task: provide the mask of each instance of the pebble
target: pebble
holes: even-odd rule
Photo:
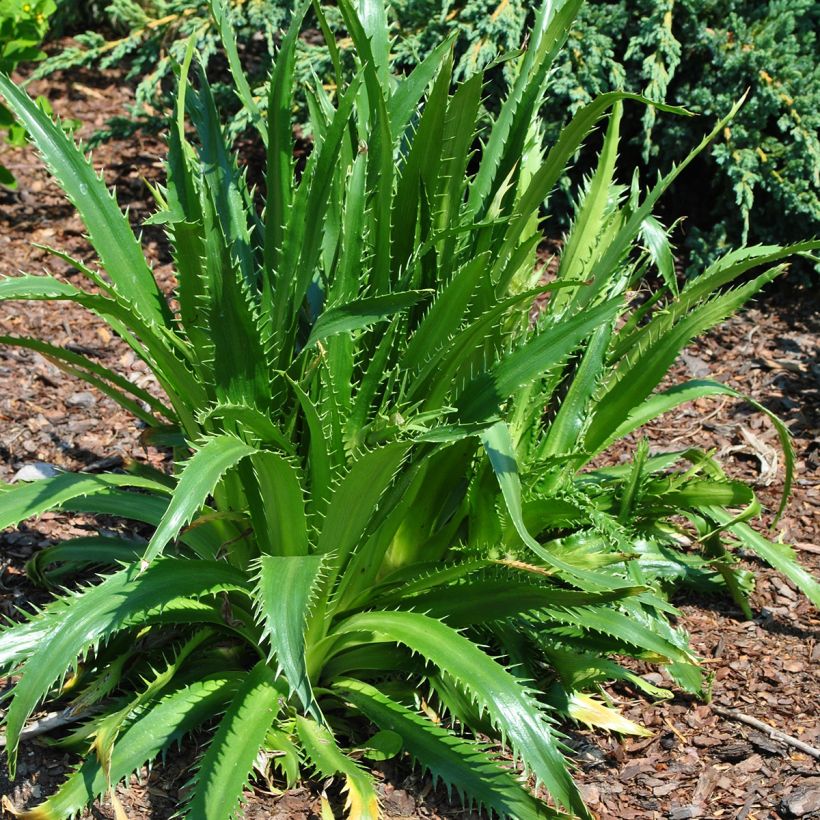
[[[10,481],[12,483],[19,481],[30,482],[53,477],[59,474],[59,470],[55,466],[45,462],[33,462],[22,467],[13,475]]]
[[[703,816],[703,807],[696,805],[690,805],[674,809],[669,814],[669,820],[690,820],[693,818],[699,818]]]
[[[89,408],[94,406],[97,400],[94,395],[87,391],[82,391],[73,394],[66,399],[66,403],[70,406],[77,407],[84,407]]]

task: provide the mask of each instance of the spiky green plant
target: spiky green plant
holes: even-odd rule
[[[451,90],[452,52],[441,46],[405,79],[390,76],[384,8],[378,0],[340,1],[359,62],[354,76],[338,75],[335,95],[310,88],[314,146],[305,167],[295,173],[290,119],[295,41],[308,3],[302,4],[277,56],[264,119],[245,82],[229,27],[222,32],[238,92],[267,149],[265,196],[250,188],[226,142],[205,74],[189,83],[191,49],[179,71],[178,113],[170,131],[167,181],[151,221],[166,227],[179,281],[171,301],[160,290],[125,217],[78,147],[5,77],[0,88],[82,217],[101,264],[98,271],[74,260],[87,290],[41,275],[0,280],[0,299],[71,300],[98,315],[150,366],[165,394],[161,399],[76,353],[31,339],[3,337],[0,342],[31,347],[111,396],[145,422],[154,441],[174,446],[179,468],[172,477],[139,467],[123,474],[69,474],[0,489],[0,529],[51,509],[115,515],[152,526],[147,544],[101,536],[65,542],[35,555],[31,576],[51,585],[77,573],[86,579],[0,634],[0,664],[16,680],[5,718],[9,767],[14,773],[21,731],[43,700],[68,705],[86,719],[60,743],[83,754],[82,763],[56,794],[22,817],[69,817],[199,726],[215,727],[181,810],[189,818],[235,817],[261,750],[285,783],[294,783],[302,766],[343,780],[349,817],[370,819],[380,812],[374,781],[358,757],[406,754],[473,804],[515,818],[589,815],[570,776],[555,719],[564,716],[625,733],[642,731],[594,696],[601,681],[620,677],[656,696],[665,696],[610,657],[628,654],[664,664],[682,687],[700,690],[698,667],[683,633],[669,624],[665,589],[676,581],[729,590],[743,607],[749,584],[732,551],[739,542],[784,572],[818,604],[820,589],[785,546],[765,540],[747,525],[759,508],[749,487],[726,478],[711,455],[694,449],[658,455],[639,444],[632,464],[611,470],[586,467],[612,443],[686,400],[734,391],[703,380],[654,392],[685,343],[732,312],[779,272],[781,259],[817,246],[750,248],[727,255],[677,294],[664,232],[650,214],[681,166],[644,192],[615,183],[620,105],[644,100],[613,92],[582,108],[552,146],[543,145],[537,115],[550,70],[581,0],[544,4],[486,145],[474,142],[483,84],[479,74]],[[596,171],[580,197],[576,219],[549,283],[536,263],[541,206],[592,129],[610,116]],[[628,296],[649,265],[659,265],[669,284],[640,308]],[[557,809],[534,797],[499,750],[505,747],[549,794]],[[724,286],[758,264],[776,266],[733,290]],[[535,318],[533,300],[547,295]]]

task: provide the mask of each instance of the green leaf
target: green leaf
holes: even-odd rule
[[[272,287],[273,272],[279,269],[279,261],[284,241],[284,232],[292,200],[293,184],[293,147],[292,118],[293,78],[296,44],[302,22],[310,4],[310,0],[303,0],[293,11],[288,31],[281,42],[269,84],[269,93],[267,109],[269,139],[266,158],[266,181],[267,195],[265,213],[264,255],[265,273],[269,280],[268,287]]]
[[[508,427],[505,422],[499,422],[481,432],[481,440],[501,489],[505,504],[516,531],[524,544],[548,565],[556,568],[576,584],[590,590],[611,590],[623,585],[611,576],[601,575],[568,563],[537,542],[528,531],[524,521],[521,497],[521,485],[516,457]]]
[[[322,554],[333,554],[331,560],[334,567],[341,568],[349,555],[360,542],[371,521],[380,498],[393,479],[395,474],[410,448],[410,443],[396,442],[365,453],[355,461],[347,474],[342,479],[330,500],[318,542],[317,551]]]
[[[476,801],[483,809],[490,809],[502,817],[514,817],[520,820],[546,820],[568,816],[553,810],[530,795],[526,788],[510,771],[491,757],[482,745],[454,735],[391,699],[374,687],[357,680],[343,679],[334,683],[333,689],[382,729],[399,735],[405,749],[423,769],[430,772],[434,778],[443,781],[449,789],[455,788],[465,803]]]
[[[458,401],[460,419],[464,422],[480,421],[495,414],[501,404],[521,387],[541,375],[564,358],[590,333],[611,320],[620,309],[620,301],[614,300],[585,311],[569,320],[558,322],[534,335],[514,352],[503,357],[495,366],[476,377],[465,388]]]
[[[327,338],[340,333],[348,333],[369,327],[376,323],[386,320],[395,314],[405,311],[433,293],[431,290],[417,290],[385,294],[380,296],[358,299],[347,304],[328,308],[319,317],[313,327],[305,348],[308,349]]]
[[[764,285],[773,278],[776,272],[767,272],[737,289],[716,297],[700,306],[667,331],[652,338],[633,354],[623,359],[598,399],[585,439],[586,448],[591,452],[598,452],[602,445],[635,407],[640,404],[661,381],[685,345],[698,334],[714,325],[736,310]]]
[[[633,614],[627,615],[611,607],[608,608],[583,606],[576,608],[563,608],[547,609],[546,613],[558,622],[576,625],[582,629],[598,632],[616,639],[624,644],[635,647],[667,660],[691,665],[695,657],[692,653],[674,644],[636,619]]]
[[[390,132],[397,138],[404,130],[415,111],[421,97],[429,84],[440,70],[442,65],[453,45],[455,37],[451,36],[432,49],[426,57],[413,68],[409,75],[399,78],[396,87],[388,101],[388,109],[390,117]]]
[[[612,602],[640,593],[644,587],[621,588],[608,592],[581,592],[523,581],[479,580],[436,588],[432,591],[411,597],[402,596],[399,605],[402,609],[411,609],[442,619],[455,628],[506,618],[524,612],[542,610],[551,607],[594,605]]]
[[[7,713],[7,744],[10,772],[15,770],[20,731],[33,710],[50,688],[83,653],[99,644],[116,632],[138,623],[152,611],[167,602],[185,596],[199,597],[226,590],[246,590],[245,574],[223,563],[198,561],[196,572],[190,572],[190,563],[183,559],[163,558],[140,574],[139,567],[132,566],[106,578],[103,582],[62,600],[45,615],[50,631],[39,640],[24,665]]]
[[[90,536],[70,539],[50,547],[39,549],[26,564],[26,572],[33,581],[42,585],[51,587],[67,574],[77,572],[80,568],[97,565],[113,566],[119,563],[131,563],[139,557],[144,547],[144,542],[106,536]],[[53,564],[61,564],[60,569],[47,569]]]
[[[583,818],[591,818],[567,770],[567,765],[560,752],[558,742],[535,697],[518,679],[482,651],[470,640],[439,621],[418,613],[378,611],[358,614],[343,621],[336,629],[337,633],[371,632],[380,639],[398,642],[419,653],[457,681],[471,693],[480,707],[487,711],[495,725],[539,781],[543,782],[554,799]]]
[[[363,752],[364,757],[370,760],[379,761],[385,761],[396,757],[402,750],[403,743],[401,736],[394,732],[389,730],[381,730],[369,738],[365,743],[360,746]]]
[[[130,715],[137,713],[142,706],[155,700],[167,689],[188,657],[213,637],[213,631],[207,628],[196,631],[179,649],[161,670],[152,670],[153,676],[145,682],[145,686],[118,711],[108,712],[94,722],[94,737],[91,749],[100,762],[108,777],[111,773],[111,758],[114,745]],[[129,656],[121,654],[115,663],[122,659],[124,663]]]
[[[117,783],[150,762],[190,732],[208,720],[234,696],[238,677],[237,673],[224,673],[197,681],[179,689],[141,710],[134,720],[122,734],[113,749],[110,768],[111,782]],[[100,762],[93,756],[87,756],[79,769],[73,773],[54,795],[34,809],[22,814],[30,820],[59,820],[79,814],[82,809],[109,790],[109,780]]]
[[[66,133],[45,114],[28,95],[16,86],[8,77],[0,75],[0,90],[10,107],[25,126],[30,137],[43,155],[55,178],[79,212],[86,226],[91,241],[111,281],[118,292],[130,301],[144,319],[164,326],[170,323],[170,312],[147,264],[141,248],[128,223],[105,184]]]
[[[565,246],[562,250],[558,277],[562,280],[576,280],[581,281],[585,278],[594,259],[595,244],[603,228],[603,216],[611,193],[611,189],[618,153],[620,123],[623,109],[622,103],[618,102],[614,106],[595,172],[584,195],[581,205],[577,212]],[[559,293],[556,297],[560,306],[566,303],[567,293]]]
[[[557,141],[550,149],[545,159],[516,204],[514,218],[507,230],[503,247],[499,251],[499,259],[503,259],[518,242],[526,229],[532,214],[536,213],[565,171],[566,166],[600,117],[619,101],[634,100],[671,113],[688,114],[682,108],[655,103],[642,96],[625,92],[610,92],[601,95],[578,111],[567,126],[563,129]],[[610,264],[605,270],[609,271],[614,265]]]
[[[674,256],[667,231],[656,218],[650,215],[643,222],[641,226],[641,235],[648,251],[664,282],[672,293],[678,293],[676,273],[674,267]]]
[[[313,511],[317,513],[323,512],[331,491],[332,483],[331,478],[333,466],[320,416],[317,408],[308,396],[296,382],[291,379],[286,378],[298,401],[305,419],[309,436],[309,459],[311,482],[311,496],[310,501]]]
[[[600,446],[599,451],[614,441],[624,437],[636,429],[663,414],[686,402],[709,396],[728,395],[744,401],[767,416],[775,428],[784,454],[786,472],[781,500],[775,520],[780,518],[785,510],[789,497],[793,481],[795,465],[795,455],[790,432],[781,419],[764,405],[719,382],[707,380],[693,380],[678,385],[651,396],[631,411],[627,417]]]
[[[279,699],[281,695],[272,672],[261,660],[247,675],[239,686],[220,722],[194,777],[192,797],[185,810],[185,815],[196,820],[223,820],[236,816],[256,758],[265,741],[268,732],[279,710]]]
[[[184,407],[176,396],[182,392],[192,404],[205,398],[204,386],[197,381],[179,356],[187,352],[184,343],[174,334],[163,327],[144,321],[130,306],[130,302],[120,295],[115,299],[85,292],[50,276],[20,276],[0,279],[0,300],[63,300],[75,302],[101,316],[134,350],[137,354],[151,366],[180,416]],[[139,335],[139,342],[132,334]]]
[[[102,486],[86,495],[72,496],[66,501],[61,502],[59,506],[61,510],[111,516],[144,522],[155,527],[159,524],[169,505],[169,497],[165,496],[139,494],[128,491]],[[209,560],[215,558],[223,543],[239,535],[239,530],[228,522],[220,520],[200,520],[196,521],[196,526],[185,531],[179,536],[179,541],[190,548],[198,556]]]
[[[234,436],[221,435],[206,438],[185,466],[180,476],[179,482],[169,505],[147,547],[141,561],[143,570],[149,565],[192,519],[205,503],[224,474],[243,460],[257,451]]]
[[[198,417],[198,422],[204,426],[210,428],[210,421],[219,420],[224,432],[241,432],[243,436],[249,433],[259,438],[264,444],[278,447],[290,455],[295,455],[293,442],[282,433],[268,415],[255,408],[242,404],[216,404]]]
[[[411,371],[421,366],[425,358],[438,349],[458,330],[481,280],[485,276],[489,263],[489,254],[481,254],[455,271],[450,279],[439,287],[436,297],[404,349],[401,362],[402,366]]]
[[[155,412],[172,421],[176,415],[160,401],[122,376],[87,358],[72,351],[34,339],[8,336],[0,336],[0,345],[18,346],[37,351],[46,357],[66,373],[76,376],[91,384],[116,401],[136,417],[141,419],[151,426],[157,425],[157,420],[150,412],[146,412],[138,402],[144,402]]]
[[[129,487],[142,488],[167,495],[168,488],[154,480],[137,476],[112,474],[100,475],[69,473],[63,473],[54,477],[26,483],[19,483],[0,494],[0,529],[15,525],[24,520],[60,506],[73,499],[117,487]]]
[[[581,5],[580,0],[571,0],[562,4],[557,10],[552,2],[544,0],[537,15],[530,46],[526,52],[513,85],[501,108],[481,157],[481,163],[469,194],[468,207],[471,213],[483,212],[507,176],[512,164],[519,161],[522,147],[520,136],[514,140],[510,135],[524,131],[530,126],[534,109],[543,90],[543,81],[559,49],[565,40],[571,25]],[[517,151],[513,150],[513,140]]]
[[[263,626],[263,634],[270,643],[273,653],[291,691],[296,693],[305,708],[318,720],[322,719],[314,698],[306,664],[306,641],[305,636],[312,603],[320,583],[323,555],[299,555],[295,556],[263,556],[259,559],[257,576],[254,587],[257,617]]]
[[[330,777],[341,773],[345,778],[345,788],[346,796],[345,807],[351,820],[378,820],[380,815],[377,795],[372,777],[341,751],[329,729],[310,719],[297,716],[296,727],[299,738],[308,757],[322,777]]]
[[[268,141],[268,131],[266,123],[260,112],[241,64],[236,41],[231,22],[223,4],[222,0],[209,0],[210,9],[218,28],[221,40],[234,82],[236,92],[245,110],[250,115],[250,119],[262,139],[263,144],[267,147]]]
[[[728,530],[739,540],[741,544],[754,552],[767,563],[780,572],[799,588],[816,607],[820,608],[820,584],[805,568],[801,566],[793,549],[786,544],[771,541],[762,537],[747,524],[742,522],[731,524],[735,517],[731,512],[714,507],[707,511],[708,515],[722,525],[728,525]]]
[[[296,469],[288,460],[273,452],[266,451],[252,454],[250,458],[261,507],[254,519],[258,540],[266,552],[276,556],[302,556],[308,553],[308,534],[302,483]]]

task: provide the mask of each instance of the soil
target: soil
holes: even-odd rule
[[[589,806],[600,818],[729,818],[820,817],[820,762],[749,727],[719,715],[711,706],[678,693],[672,700],[654,704],[625,687],[610,687],[609,694],[628,716],[653,730],[652,738],[627,739],[565,727],[576,755],[577,777]],[[805,566],[820,574],[818,526],[820,450],[820,362],[817,351],[817,290],[774,285],[751,309],[729,321],[684,352],[669,381],[709,376],[752,396],[780,415],[791,429],[797,452],[797,478],[791,503],[776,531],[797,549]],[[783,577],[746,557],[759,578],[752,599],[755,618],[747,621],[727,599],[681,600],[681,619],[712,677],[712,704],[741,711],[815,747],[820,746],[820,623],[817,612]],[[0,350],[0,479],[7,481],[22,467],[40,462],[68,470],[103,471],[132,458],[163,466],[165,453],[142,445],[140,424],[103,395],[63,375],[37,353],[3,345]],[[85,260],[92,259],[80,222],[32,151],[0,148],[0,158],[19,178],[18,192],[0,192],[0,275],[46,270],[71,281],[70,267],[32,244],[53,245]],[[681,408],[647,430],[653,449],[679,448],[689,443],[714,448],[733,476],[752,481],[768,509],[776,508],[784,472],[774,431],[763,415],[736,401],[703,399]],[[152,378],[119,341],[85,313],[65,304],[0,303],[0,334],[31,335],[80,351],[153,390]],[[0,537],[0,612],[11,615],[19,605],[44,602],[46,595],[28,582],[22,567],[34,551],[61,538],[120,527],[115,521],[48,513]],[[124,110],[132,92],[116,72],[73,72],[30,87],[31,92],[47,94],[58,114],[81,120],[84,137]],[[150,212],[150,195],[142,179],[160,180],[164,145],[157,137],[139,135],[100,146],[93,158],[136,224]],[[168,819],[196,756],[195,740],[116,795],[131,820]],[[385,812],[389,817],[464,818],[476,815],[455,805],[426,778],[403,766],[378,769]],[[18,807],[35,805],[55,789],[72,763],[63,753],[33,743],[23,745],[16,781],[0,776],[0,790]],[[319,818],[325,785],[333,805],[339,804],[338,784],[309,783],[280,795],[256,785],[245,812],[248,818]],[[162,282],[172,279],[167,250],[158,231],[146,230],[142,240]],[[106,799],[85,816],[113,819],[113,805]],[[655,668],[634,667],[655,684],[669,683]],[[628,441],[607,456],[615,462],[631,458]]]

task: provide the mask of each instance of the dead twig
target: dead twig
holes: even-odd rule
[[[24,741],[70,724],[75,723],[88,717],[91,711],[85,711],[77,713],[69,709],[52,712],[39,719],[32,721],[23,728],[20,734],[20,740]],[[7,742],[6,734],[0,734],[0,748],[5,747]]]
[[[753,717],[736,710],[712,704],[711,708],[717,714],[725,718],[746,724],[764,733],[774,740],[799,750],[808,755],[820,760],[820,750]]]

